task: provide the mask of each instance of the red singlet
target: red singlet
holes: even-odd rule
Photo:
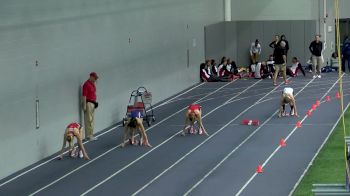
[[[200,110],[201,108],[201,106],[196,104],[192,104],[188,107],[188,111],[189,109],[192,113],[193,112],[196,110]]]

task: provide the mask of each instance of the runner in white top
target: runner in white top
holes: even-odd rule
[[[293,88],[289,87],[285,87],[287,88],[284,88],[282,94],[280,104],[280,109],[278,115],[279,117],[287,115],[285,113],[285,105],[288,104],[290,105],[290,115],[293,116],[298,116],[297,110],[296,103],[294,96]]]

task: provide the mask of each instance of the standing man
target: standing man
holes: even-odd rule
[[[342,52],[342,71],[345,72],[346,68],[345,66],[347,61],[347,64],[349,72],[350,74],[350,39],[346,36],[343,43]]]
[[[321,78],[321,74],[320,76],[321,71],[321,67],[323,63],[322,54],[323,47],[323,43],[320,40],[320,35],[316,35],[314,41],[312,41],[309,47],[310,52],[312,53],[312,57],[313,73],[313,78],[317,78],[315,77]]]
[[[261,54],[261,46],[258,39],[256,39],[255,42],[252,43],[250,49],[250,55],[252,63],[252,64],[256,64],[258,62],[260,54]]]
[[[273,79],[273,85],[275,86],[277,85],[276,81],[280,70],[282,71],[283,77],[285,84],[289,84],[288,83],[286,76],[286,52],[285,48],[286,44],[284,41],[280,41],[278,46],[275,47],[274,54],[273,54],[275,62],[275,71]]]
[[[279,35],[275,35],[274,39],[269,45],[270,47],[274,49],[274,47],[275,49],[277,45],[278,47],[278,43],[280,40],[279,39]]]
[[[96,88],[95,84],[98,78],[97,74],[95,72],[91,72],[90,75],[89,79],[83,84],[83,89],[82,93],[83,99],[83,109],[84,113],[85,129],[85,137],[91,141],[93,140],[97,140],[98,139],[93,137],[94,121],[94,112],[97,107],[98,107],[98,103],[96,100]]]

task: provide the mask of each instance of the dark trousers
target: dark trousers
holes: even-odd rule
[[[348,69],[350,73],[350,56],[344,55],[342,59],[342,70],[344,73],[346,69],[345,68],[346,63],[347,63]]]

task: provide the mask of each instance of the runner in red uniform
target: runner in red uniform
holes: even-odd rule
[[[75,123],[70,123],[67,127],[64,134],[63,141],[62,149],[61,150],[59,159],[62,159],[63,157],[63,152],[67,142],[69,142],[69,153],[72,157],[76,157],[79,152],[79,158],[85,158],[83,159],[88,160],[89,158],[82,142],[82,135],[81,137],[82,126],[78,123],[77,123],[73,122]],[[78,145],[78,149],[75,149],[74,146],[74,136],[77,140]]]
[[[202,123],[202,117],[201,106],[197,104],[191,104],[188,108],[188,109],[185,115],[185,127],[184,127],[182,135],[184,135],[186,134],[186,130],[188,130],[188,132],[193,134],[197,132],[196,131],[194,127],[194,124],[197,122],[199,126],[199,130],[198,133],[201,134],[205,133],[204,134],[208,135]]]

